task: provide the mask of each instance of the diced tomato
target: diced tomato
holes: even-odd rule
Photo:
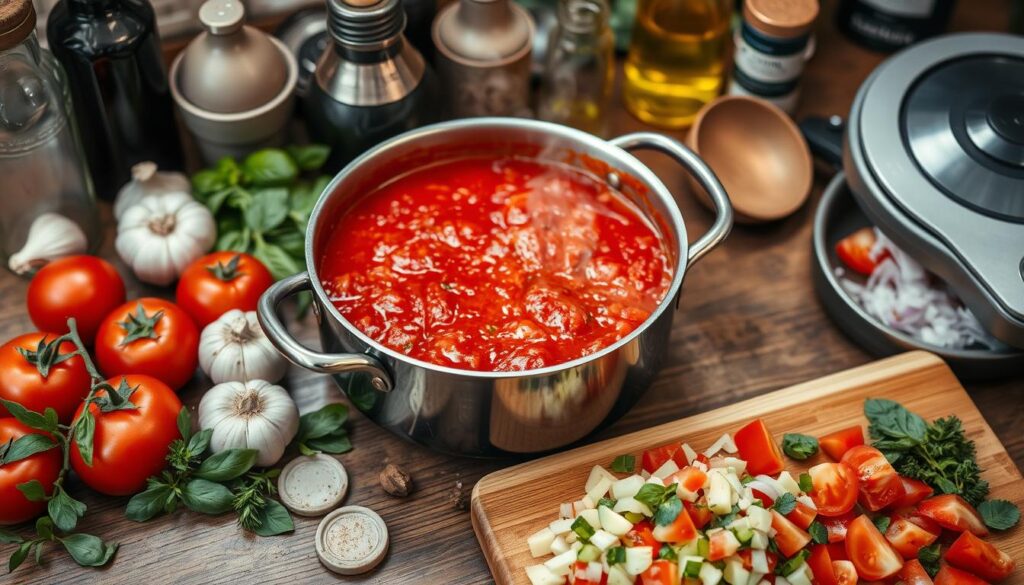
[[[827,546],[822,544],[818,544],[811,547],[809,556],[806,561],[812,572],[814,585],[838,585],[836,578],[833,571],[831,556]]]
[[[818,517],[818,522],[824,526],[827,530],[829,543],[840,543],[845,540],[849,524],[857,517],[854,513],[849,512],[840,516],[830,517],[826,517],[822,515]]]
[[[683,504],[685,510],[690,517],[697,529],[703,529],[713,519],[714,515],[706,505],[693,503],[694,502],[684,501]]]
[[[797,526],[774,509],[771,511],[772,517],[772,527],[776,532],[774,539],[775,543],[782,554],[787,557],[791,557],[802,549],[810,542],[811,538],[809,534]]]
[[[933,495],[934,491],[930,486],[922,481],[904,476],[900,476],[901,481],[904,489],[904,496],[892,504],[896,507],[903,507],[912,506]]]
[[[917,507],[902,507],[894,509],[890,516],[893,521],[899,518],[903,518],[919,526],[925,530],[932,533],[941,535],[942,527],[932,519],[920,513]]]
[[[877,511],[892,504],[904,496],[903,485],[898,474],[882,453],[877,449],[870,446],[863,445],[852,448],[843,455],[842,462],[856,471],[859,482],[859,502],[870,511]]]
[[[877,261],[871,257],[871,251],[877,239],[872,227],[863,227],[842,239],[836,245],[836,253],[839,259],[850,269],[865,276],[870,276],[877,265]]]
[[[895,550],[906,559],[916,559],[921,548],[931,545],[938,537],[938,533],[932,533],[904,518],[897,518],[891,522],[885,534],[886,538]]]
[[[845,549],[845,542],[836,542],[827,544],[832,561],[841,560],[849,560],[848,556]]]
[[[862,514],[850,524],[845,542],[847,555],[856,568],[859,576],[864,579],[871,580],[882,580],[898,572],[903,567],[903,559],[889,544],[868,516]]]
[[[858,425],[831,433],[824,436],[819,439],[819,445],[822,451],[835,461],[840,461],[845,453],[851,448],[864,444],[864,437],[862,428]]]
[[[696,494],[704,485],[707,480],[707,474],[701,470],[691,466],[685,466],[666,480],[664,484],[669,485],[673,483],[677,483],[681,489],[690,494]]]
[[[741,559],[744,569],[751,571],[752,569],[752,549],[741,549],[737,554]],[[766,550],[765,552],[769,573],[773,573],[778,563],[778,558],[776,554],[771,551]]]
[[[678,565],[676,562],[663,559],[659,559],[654,561],[648,569],[641,574],[639,582],[643,585],[678,585],[680,581]]]
[[[677,443],[673,443],[646,450],[642,454],[642,470],[652,473],[658,469],[672,458],[680,468],[686,465],[685,455],[681,451],[681,444]],[[682,464],[676,458],[677,452],[681,458]]]
[[[654,528],[652,532],[655,538],[661,542],[668,542],[677,543],[688,542],[697,537],[697,530],[689,514],[681,510],[673,522],[665,526],[659,526]]]
[[[918,509],[919,513],[935,521],[943,528],[955,531],[963,531],[968,530],[976,536],[984,536],[988,534],[988,530],[977,511],[967,502],[957,495],[945,494],[926,499],[919,504]]]
[[[790,513],[786,514],[786,518],[802,529],[807,530],[817,515],[817,511],[804,503],[798,501],[795,507]]]
[[[858,575],[855,566],[848,560],[834,560],[832,563],[832,569],[837,585],[857,585],[858,581]]]
[[[933,585],[932,579],[918,560],[915,558],[906,562],[901,570],[898,574],[899,581],[905,585]]]
[[[970,532],[964,531],[950,547],[944,557],[945,561],[958,568],[963,569],[990,581],[999,581],[1009,576],[1014,570],[1016,563],[1011,557],[991,544],[980,539]]]
[[[752,495],[757,499],[761,501],[762,505],[766,508],[770,508],[774,504],[774,500],[766,494],[757,489],[751,488]]]
[[[844,463],[823,463],[811,467],[808,472],[812,479],[813,488],[810,495],[816,506],[819,515],[827,517],[833,517],[845,515],[852,510],[857,501],[858,493],[858,480],[856,472]]]
[[[694,462],[698,462],[702,463],[706,467],[710,467],[710,462],[709,458],[702,453],[700,453],[695,456]]]
[[[602,572],[599,580],[594,580],[588,579],[588,569],[589,563],[581,561],[576,561],[570,574],[569,582],[573,585],[606,585],[608,577],[607,573]]]
[[[990,585],[986,581],[972,574],[953,567],[944,563],[934,579],[934,585]]]
[[[761,474],[774,475],[780,473],[784,468],[784,461],[782,453],[778,445],[762,420],[758,419],[748,424],[735,433],[733,437],[739,452],[739,457],[747,462],[747,472],[751,475],[757,475]]]
[[[643,520],[633,525],[635,526],[625,535],[624,540],[626,546],[633,547],[640,547],[645,546],[652,547],[653,557],[656,558],[662,544],[653,537],[653,525],[648,520]]]
[[[716,561],[731,556],[736,553],[739,547],[739,541],[728,531],[719,531],[709,536],[709,551],[707,559],[711,561]]]

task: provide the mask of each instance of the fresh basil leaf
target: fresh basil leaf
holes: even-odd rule
[[[242,164],[242,170],[247,180],[256,187],[269,187],[285,185],[295,180],[299,172],[297,165],[285,151],[273,148],[259,150],[249,155]]]
[[[271,499],[267,499],[264,506],[259,511],[260,524],[254,531],[257,535],[265,537],[273,536],[294,531],[294,523],[287,509],[275,500]]]
[[[924,440],[927,432],[928,425],[921,417],[911,412],[897,402],[886,399],[867,399],[864,406],[864,413],[870,424],[869,431],[872,437],[879,438],[887,437],[896,439],[907,438],[920,442]]]
[[[209,210],[215,215],[219,212],[231,195],[235,188],[236,187],[227,187],[210,193],[203,201]]]
[[[181,491],[181,501],[191,510],[205,514],[214,515],[226,512],[232,509],[234,496],[228,488],[218,483],[200,478],[196,478],[189,481]]]
[[[64,536],[60,541],[71,556],[80,566],[99,567],[108,563],[117,550],[118,544],[106,544],[97,536],[81,533]]]
[[[207,451],[212,435],[212,429],[203,429],[191,437],[187,445],[187,449],[189,460],[201,457]]]
[[[651,483],[645,483],[633,498],[642,503],[653,511],[656,510],[664,498],[666,491],[666,487]]]
[[[978,507],[978,511],[981,515],[985,524],[990,528],[997,530],[1006,530],[1012,527],[1018,523],[1021,515],[1019,510],[1016,505],[1006,500],[995,499],[982,502]]]
[[[635,456],[631,454],[626,454],[615,457],[610,467],[612,471],[622,473],[633,473],[635,466]]]
[[[817,439],[810,436],[797,433],[786,433],[783,438],[783,450],[785,454],[791,458],[798,460],[805,460],[817,454],[819,447]]]
[[[242,176],[242,170],[234,158],[226,156],[218,160],[214,168],[229,186],[237,186],[241,180]]]
[[[279,247],[289,255],[295,258],[300,258],[304,256],[305,252],[305,238],[303,234],[293,228],[285,226],[283,228],[279,228],[265,238],[269,242]]]
[[[311,144],[302,146],[288,146],[287,151],[300,169],[304,171],[313,171],[317,170],[324,165],[330,153],[330,147],[320,144]]]
[[[280,225],[286,218],[288,214],[288,190],[284,188],[266,188],[253,192],[253,201],[244,211],[245,225],[255,232],[266,233]]]
[[[28,481],[17,485],[16,487],[24,495],[26,499],[32,502],[46,501],[47,497],[44,486],[36,479],[32,479]]]
[[[305,445],[310,448],[321,452],[333,454],[340,454],[348,452],[352,449],[352,445],[347,433],[344,429],[340,430],[330,435],[323,437],[306,440]]]
[[[33,429],[46,431],[52,433],[58,430],[57,425],[43,414],[28,409],[18,403],[4,399],[0,399],[0,401],[7,410],[9,414],[25,425]]]
[[[879,532],[884,534],[888,529],[891,522],[890,517],[883,515],[874,518],[873,522]]]
[[[30,433],[22,436],[12,442],[10,446],[0,459],[0,465],[11,463],[30,457],[35,454],[47,451],[57,446],[57,443],[50,437],[34,433]]]
[[[230,187],[229,178],[223,173],[215,169],[203,169],[191,177],[192,190],[199,200],[206,200],[213,194],[217,192],[222,191]]]
[[[24,538],[12,532],[6,530],[0,529],[0,544],[14,544],[24,542]]]
[[[940,557],[941,559],[940,545],[937,543],[921,548],[918,553],[918,560],[929,575],[934,578],[940,568]]]
[[[86,504],[70,496],[62,487],[58,487],[48,503],[47,509],[49,517],[52,518],[54,524],[63,532],[71,532],[76,526],[79,518],[83,517],[87,509]]]
[[[187,406],[182,406],[182,407],[177,416],[177,425],[179,433],[182,439],[188,441],[192,435],[192,423],[190,411],[189,411]]]
[[[797,502],[796,498],[790,493],[786,492],[781,495],[778,499],[776,499],[772,507],[774,509],[779,513],[783,515],[789,514],[791,512],[796,508]]]
[[[669,525],[676,520],[682,509],[682,503],[674,492],[662,502],[657,508],[654,513],[654,521],[656,525],[663,526]]]
[[[90,408],[86,408],[79,420],[74,433],[74,440],[83,461],[87,466],[92,466],[95,428],[95,419]]]
[[[20,566],[28,556],[32,547],[35,543],[32,541],[23,541],[9,559],[8,566],[9,572],[12,572]]]
[[[799,489],[804,493],[808,494],[813,491],[813,481],[811,476],[807,473],[801,473],[798,480]]]
[[[172,487],[166,484],[154,481],[150,481],[146,490],[134,495],[128,502],[125,513],[127,518],[136,522],[144,522],[151,519],[167,509],[169,498],[177,496]]]
[[[345,404],[337,403],[331,403],[316,411],[302,415],[300,419],[297,437],[303,442],[333,434],[342,429],[348,417],[348,408]]]
[[[808,528],[808,531],[812,539],[815,544],[828,544],[828,530],[824,525],[814,520]]]
[[[258,457],[258,451],[251,449],[229,449],[215,454],[204,460],[194,474],[195,477],[216,482],[228,481],[239,477],[251,469]]]
[[[230,231],[222,232],[218,239],[215,248],[220,251],[234,251],[244,253],[250,252],[250,241],[251,237],[247,231],[239,230]]]
[[[35,526],[36,532],[39,537],[50,541],[54,535],[54,522],[47,516],[42,516],[37,519]]]
[[[267,243],[257,246],[252,254],[265,265],[275,278],[279,280],[286,277],[294,274],[302,270],[302,264],[278,246],[270,243]]]

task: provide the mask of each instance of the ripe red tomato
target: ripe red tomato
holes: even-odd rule
[[[48,407],[55,409],[61,423],[67,424],[91,387],[91,378],[81,357],[77,355],[55,364],[51,360],[46,364],[39,364],[40,360],[47,362],[46,355],[67,355],[76,351],[73,343],[63,341],[57,349],[51,344],[59,335],[43,333],[29,333],[12,339],[0,348],[0,398],[16,402],[30,410],[41,413]],[[0,417],[9,415],[5,407],[0,404]],[[29,352],[27,357],[18,350]],[[30,358],[37,363],[30,363]]]
[[[933,495],[934,491],[930,486],[922,481],[904,476],[900,476],[901,481],[904,489],[904,496],[892,504],[898,508],[912,506]]]
[[[856,503],[858,494],[858,479],[854,470],[844,463],[822,463],[810,468],[808,472],[812,479],[813,487],[810,495],[817,508],[818,515],[825,517],[833,517],[842,516],[850,512]]]
[[[182,405],[175,392],[158,379],[143,375],[130,375],[123,378],[127,385],[135,389],[129,399],[137,408],[102,412],[96,404],[90,404],[90,410],[95,418],[94,453],[91,467],[85,463],[76,444],[71,449],[70,458],[73,469],[87,485],[104,494],[118,496],[134,494],[145,487],[146,479],[164,469],[170,443],[181,436],[176,421]],[[120,386],[122,378],[118,377],[107,381],[114,389]],[[82,415],[83,408],[79,408],[76,419]],[[96,392],[100,397],[104,394],[103,390]]]
[[[736,554],[740,559],[744,568],[750,572],[752,569],[752,549],[747,548],[739,550]],[[766,549],[765,554],[768,567],[769,573],[773,573],[778,563],[778,556],[773,552]]]
[[[886,538],[895,550],[901,554],[905,559],[916,559],[921,548],[931,545],[938,538],[939,534],[930,532],[905,518],[897,518],[892,520],[885,534]]]
[[[790,513],[786,514],[786,518],[802,529],[807,530],[817,515],[817,511],[804,503],[798,501],[793,509]]]
[[[899,518],[903,518],[916,525],[933,534],[942,534],[942,527],[932,519],[926,516],[921,514],[919,510],[915,507],[902,507],[894,509],[890,516],[891,520],[894,521]]]
[[[788,520],[775,509],[771,510],[772,518],[772,527],[776,532],[774,539],[779,551],[786,557],[791,557],[801,550],[810,542],[811,538],[809,534]]]
[[[918,507],[918,512],[922,515],[933,520],[943,528],[955,531],[969,531],[977,536],[984,536],[988,534],[988,530],[977,511],[967,502],[957,495],[946,494],[932,497],[921,502]]]
[[[154,377],[176,390],[180,388],[191,379],[196,368],[198,360],[199,333],[195,325],[185,312],[171,302],[156,298],[142,298],[122,305],[109,314],[100,327],[97,337],[95,351],[98,364],[102,372],[109,376],[140,374]]]
[[[892,548],[867,515],[861,515],[850,524],[845,542],[847,555],[856,568],[858,575],[862,578],[868,580],[882,580],[898,572],[903,567],[903,559]]]
[[[836,560],[832,562],[832,569],[837,585],[857,585],[858,581],[858,575],[853,563],[848,560]]]
[[[654,561],[649,568],[640,575],[640,585],[678,585],[680,581],[679,576],[678,563],[662,559]]]
[[[642,470],[652,473],[656,471],[671,458],[680,469],[687,465],[687,461],[679,443],[673,443],[646,450],[641,454]]]
[[[915,558],[906,562],[901,570],[898,574],[899,581],[906,585],[933,585],[932,580],[919,561]]]
[[[747,472],[751,475],[757,475],[761,474],[774,475],[781,472],[784,468],[784,462],[781,450],[764,423],[760,418],[748,424],[735,433],[733,438],[739,452],[739,457],[747,462]]]
[[[697,529],[702,529],[709,523],[710,523],[714,516],[708,507],[704,505],[699,505],[688,501],[684,501],[683,504],[685,510],[690,517]]]
[[[849,560],[845,548],[845,540],[840,542],[831,542],[825,546],[828,547],[830,556],[834,562],[838,560]],[[844,532],[844,540],[845,538],[845,530]]]
[[[689,514],[680,512],[672,523],[655,528],[655,538],[663,542],[688,542],[697,537],[697,530]]]
[[[665,484],[668,485],[675,483],[682,489],[691,494],[696,494],[703,486],[707,479],[707,474],[703,471],[695,467],[689,466],[685,466],[665,480]]]
[[[864,437],[862,427],[858,425],[828,434],[819,439],[819,444],[822,451],[835,461],[840,461],[843,455],[851,448],[864,444]]]
[[[260,297],[274,281],[270,272],[259,260],[248,254],[225,251],[208,254],[189,265],[181,275],[176,291],[176,302],[193,320],[200,330],[228,311],[234,309],[245,311],[255,310]]]
[[[953,567],[949,565],[943,564],[936,576],[934,581],[934,585],[989,585],[986,581],[967,572]]]
[[[991,544],[980,539],[968,531],[964,531],[950,547],[944,557],[945,561],[954,566],[965,570],[990,581],[999,581],[1009,576],[1014,570],[1016,563],[1009,555],[1001,551]]]
[[[829,543],[837,543],[845,540],[849,524],[855,519],[856,515],[852,512],[848,512],[840,516],[831,517],[819,516],[817,521],[824,526],[828,533],[828,539]]]
[[[877,261],[871,258],[871,251],[875,244],[877,239],[873,229],[869,227],[864,227],[845,237],[836,244],[836,253],[840,260],[850,269],[865,276],[870,276],[877,265]]]
[[[112,310],[125,300],[125,288],[122,279],[111,264],[97,257],[82,255],[53,260],[38,271],[29,284],[27,298],[27,309],[32,322],[42,331],[67,332],[67,319],[72,317],[76,319],[78,331],[84,344],[92,344],[102,320]]]
[[[632,547],[641,547],[646,546],[652,548],[652,557],[657,558],[661,543],[654,538],[653,533],[653,524],[645,519],[633,525],[635,526],[627,533],[623,539],[627,546]]]
[[[811,547],[809,556],[806,561],[812,572],[814,585],[838,585],[832,566],[832,560],[827,546],[823,544],[818,544]]]
[[[13,525],[30,520],[45,512],[47,504],[45,501],[33,502],[27,500],[17,486],[35,479],[40,482],[48,495],[52,493],[52,486],[59,474],[62,464],[61,450],[57,447],[50,449],[20,460],[0,465],[0,525]],[[6,446],[9,441],[15,441],[23,436],[34,433],[40,433],[22,424],[12,417],[0,418],[0,446]]]
[[[882,453],[877,449],[871,446],[861,445],[852,448],[843,455],[842,462],[856,471],[859,481],[860,501],[863,506],[872,512],[887,507],[905,496],[903,484],[898,474]]]

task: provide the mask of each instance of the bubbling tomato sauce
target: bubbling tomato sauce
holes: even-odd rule
[[[456,159],[421,168],[388,183],[359,200],[339,218],[322,251],[320,270],[325,290],[342,315],[365,334],[396,351],[424,361],[455,368],[484,371],[520,371],[554,365],[592,354],[626,336],[645,320],[663,299],[673,279],[671,256],[662,238],[632,203],[598,179],[566,165],[521,158],[480,158]]]

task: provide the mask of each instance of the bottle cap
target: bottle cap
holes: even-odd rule
[[[211,34],[216,35],[230,34],[238,30],[243,25],[245,14],[244,6],[239,2],[232,0],[223,0],[219,1],[209,1],[201,5],[198,15],[201,23]]]
[[[802,36],[810,31],[819,12],[819,0],[745,0],[743,7],[743,18],[751,27],[767,35],[782,38],[789,38]]]
[[[34,30],[36,22],[36,14],[31,0],[12,0],[8,2],[0,3],[0,50],[6,50],[14,47],[21,43]]]
[[[320,516],[341,503],[348,491],[348,476],[344,467],[336,458],[323,454],[318,454],[313,456],[300,456],[294,459],[285,466],[278,478],[278,490],[282,504],[295,514],[303,516]]]
[[[382,561],[387,552],[389,541],[387,527],[379,515],[367,508],[359,506],[347,506],[336,510],[328,515],[321,521],[316,534],[316,550],[321,562],[330,570],[343,575],[354,575],[370,571]]]

